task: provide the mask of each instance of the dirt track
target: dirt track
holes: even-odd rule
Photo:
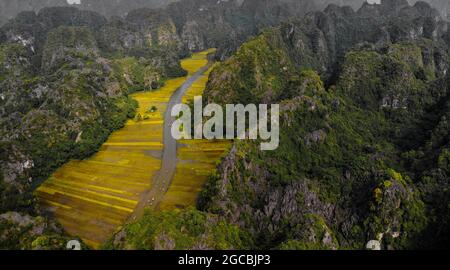
[[[164,117],[163,147],[164,147],[160,172],[156,174],[152,180],[152,186],[150,190],[142,195],[140,200],[134,211],[130,217],[130,221],[136,220],[138,218],[143,215],[145,208],[152,209],[156,209],[171,185],[175,173],[177,162],[177,141],[171,136],[171,126],[175,119],[175,118],[171,116],[171,109],[177,104],[181,103],[182,99],[186,92],[196,80],[198,80],[201,75],[209,69],[213,62],[208,62],[208,64],[200,69],[186,80],[180,88],[178,88],[172,96],[168,104]]]

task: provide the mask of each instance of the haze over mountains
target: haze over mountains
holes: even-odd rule
[[[129,11],[145,7],[152,8],[158,8],[163,7],[176,0],[81,0],[83,1],[77,0],[82,4],[77,4],[77,1],[57,0],[0,0],[0,25],[4,23],[8,20],[14,17],[19,13],[23,11],[33,11],[37,12],[43,8],[47,7],[64,6],[72,6],[68,3],[74,3],[77,8],[94,11],[106,16],[125,16]]]
[[[44,7],[61,6],[69,6],[69,3],[76,4],[77,8],[95,11],[107,17],[114,16],[124,16],[131,10],[145,7],[152,8],[160,8],[178,0],[78,0],[74,1],[60,0],[0,0],[0,26],[8,20],[14,17],[19,13],[23,11],[33,11],[37,12]],[[309,10],[321,10],[330,4],[336,4],[341,6],[348,5],[357,10],[366,0],[278,0],[289,3],[293,6],[300,6]],[[450,5],[448,0],[424,0],[441,12],[441,15],[447,18],[450,11]],[[371,3],[379,3],[381,0],[368,0]],[[245,1],[243,0],[237,0],[238,5]],[[412,4],[418,0],[407,0]]]

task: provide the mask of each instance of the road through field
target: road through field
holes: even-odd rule
[[[164,117],[164,135],[163,144],[164,146],[161,169],[154,177],[152,184],[152,188],[147,192],[143,194],[130,219],[134,220],[142,215],[145,208],[150,209],[155,209],[163,199],[171,184],[174,177],[177,165],[177,141],[172,137],[171,130],[172,123],[176,120],[171,115],[172,108],[176,105],[181,103],[183,97],[193,84],[196,81],[210,68],[212,62],[208,62],[208,64],[199,69],[196,73],[189,77],[184,83],[172,96],[168,104]]]

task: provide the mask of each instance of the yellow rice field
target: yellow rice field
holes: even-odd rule
[[[180,140],[178,143],[178,160],[176,172],[174,178],[170,187],[159,207],[162,210],[182,209],[188,206],[195,206],[199,194],[207,180],[209,175],[215,171],[218,163],[226,151],[231,146],[231,142],[226,140],[217,140],[213,141],[207,140]],[[202,95],[206,85],[211,68],[196,81],[188,90],[183,98],[183,102],[187,103],[193,100],[194,96]]]
[[[103,145],[99,151],[91,157],[83,161],[76,160],[70,161],[59,169],[35,191],[42,207],[55,217],[63,226],[69,234],[80,237],[85,243],[94,248],[99,247],[118,227],[122,225],[133,211],[141,195],[151,188],[151,179],[160,168],[161,164],[163,133],[163,117],[168,101],[175,90],[181,86],[187,77],[182,77],[167,81],[164,87],[156,91],[136,93],[132,97],[139,102],[138,114],[140,119],[129,120],[123,128],[113,133]],[[206,56],[211,50],[195,54],[191,57],[181,62],[183,68],[192,74],[207,64]],[[158,109],[155,112],[148,109],[154,106]]]

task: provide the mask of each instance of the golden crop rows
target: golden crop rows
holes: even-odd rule
[[[140,120],[129,120],[123,128],[113,133],[104,144],[98,153],[83,161],[74,160],[67,163],[59,169],[37,189],[35,193],[42,207],[59,220],[68,233],[79,237],[94,249],[100,246],[118,227],[122,225],[133,211],[143,193],[151,188],[151,181],[154,175],[160,168],[161,162],[163,135],[163,116],[171,95],[183,84],[187,77],[182,77],[167,81],[164,87],[156,91],[135,93],[131,96],[139,103],[138,115],[143,116]],[[198,53],[181,62],[183,68],[192,74],[207,64],[207,55],[210,51]],[[154,105],[157,111],[148,111]]]

